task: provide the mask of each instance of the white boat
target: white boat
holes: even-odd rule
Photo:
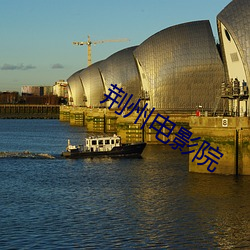
[[[68,158],[79,158],[107,156],[113,157],[136,156],[140,156],[142,153],[147,143],[141,142],[137,143],[123,144],[121,142],[121,138],[115,134],[112,136],[91,136],[85,139],[85,145],[71,145],[70,140],[68,140],[68,145],[65,152],[62,153],[62,156]]]

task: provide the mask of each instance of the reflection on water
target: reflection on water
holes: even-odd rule
[[[188,158],[180,153],[162,145],[147,145],[142,159],[118,159],[104,158],[72,160],[58,157],[54,159],[28,158],[0,158],[0,195],[1,199],[0,208],[1,212],[0,219],[0,249],[148,249],[216,249],[250,248],[250,178],[246,176],[240,177],[188,173]],[[0,121],[2,128],[0,146],[0,152],[5,152],[8,140],[10,152],[15,152],[23,149],[33,152],[44,152],[49,155],[59,155],[64,148],[67,138],[72,138],[76,141],[84,136],[84,129],[70,127],[57,121],[34,121],[29,125],[34,127],[33,132],[27,131],[27,121]],[[24,130],[20,135],[14,131],[17,127]],[[22,140],[22,146],[19,140],[19,135]],[[26,139],[25,134],[30,135]]]
[[[193,205],[195,207],[199,207],[200,211],[199,216],[204,217],[204,213],[206,213],[208,218],[208,223],[213,223],[210,234],[213,234],[214,240],[219,246],[236,247],[245,247],[249,248],[250,244],[250,202],[249,198],[250,184],[250,177],[215,176],[209,176],[197,174],[195,175],[189,175],[189,181],[187,190],[189,199],[195,201]],[[193,186],[195,181],[197,184],[197,189]]]

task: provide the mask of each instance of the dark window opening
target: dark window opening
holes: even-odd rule
[[[225,28],[225,34],[229,42],[230,40],[231,42],[231,38],[227,30]]]

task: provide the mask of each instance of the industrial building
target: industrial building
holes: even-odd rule
[[[0,92],[0,104],[17,104],[19,101],[19,93],[17,92]]]
[[[59,97],[66,98],[68,98],[68,84],[67,82],[63,80],[60,80],[56,82],[55,83],[52,88],[53,90],[53,95],[55,95]]]
[[[205,20],[190,22],[169,27],[156,33],[137,46],[125,49],[115,53],[106,59],[78,71],[68,78],[70,106],[101,107],[100,101],[104,99],[104,93],[108,94],[111,83],[121,87],[129,94],[133,94],[133,101],[144,96],[149,108],[154,108],[163,112],[174,112],[189,113],[201,106],[203,110],[212,112],[217,106],[217,102],[220,98],[222,83],[227,83],[232,78],[239,78],[240,82],[244,80],[249,83],[250,47],[250,12],[248,0],[234,0],[217,16],[220,44],[216,44],[209,21]],[[246,115],[246,97],[241,106],[241,115]],[[236,102],[232,101],[231,105],[236,110]],[[110,107],[108,102],[105,107]]]
[[[22,95],[33,95],[37,96],[52,95],[53,93],[53,87],[51,86],[23,86],[22,85],[21,90]]]
[[[48,105],[54,105],[63,104],[67,103],[68,99],[68,86],[67,82],[63,80],[59,80],[52,86],[22,86],[21,91],[21,95],[18,100],[19,103],[25,104]]]

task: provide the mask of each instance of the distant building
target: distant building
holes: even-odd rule
[[[53,95],[55,95],[59,97],[68,98],[68,84],[67,82],[63,80],[60,80],[56,82],[55,83],[52,88],[53,88]]]
[[[32,96],[27,95],[26,96],[22,96],[21,102],[22,104],[37,105],[58,105],[60,102],[59,97],[54,95],[48,95],[40,96],[30,95]]]
[[[53,95],[53,87],[51,86],[23,86],[22,85],[21,90],[22,95],[33,95],[38,96]]]
[[[21,91],[21,93],[22,97],[21,97],[19,102],[25,104],[44,105],[57,105],[60,103],[60,99],[57,95],[53,95],[53,86],[22,86]]]
[[[44,91],[42,91],[43,96],[46,96],[53,95],[53,86],[44,86],[40,88]]]
[[[19,101],[19,93],[17,92],[0,92],[0,104],[17,104]]]
[[[36,86],[22,86],[21,89],[21,94],[24,95],[33,95],[40,96],[40,87]]]

